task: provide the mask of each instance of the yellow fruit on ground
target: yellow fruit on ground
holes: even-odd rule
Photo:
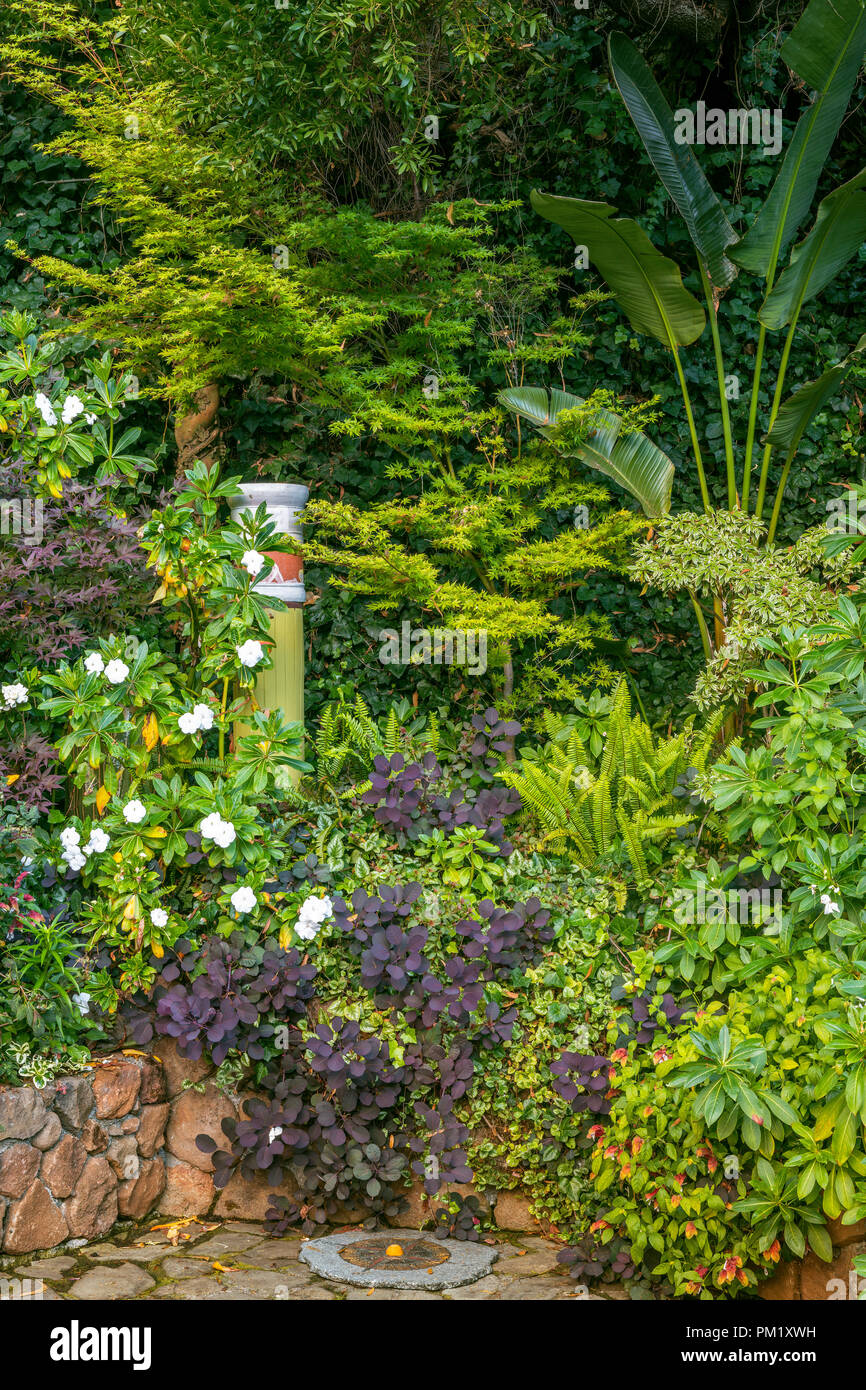
[[[386,1248],[386,1256],[393,1258],[397,1258],[402,1256],[404,1252],[400,1245],[395,1243],[390,1245]]]

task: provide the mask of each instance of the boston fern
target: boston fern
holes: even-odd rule
[[[543,829],[541,844],[572,848],[581,864],[589,868],[604,855],[623,845],[639,882],[651,879],[646,847],[665,841],[694,823],[694,816],[683,811],[687,779],[692,769],[703,770],[722,719],[718,714],[697,734],[682,733],[666,740],[659,739],[639,716],[632,717],[628,687],[623,680],[616,691],[603,733],[603,752],[594,758],[573,728],[564,744],[554,739],[560,727],[555,717],[547,717],[548,732],[555,736],[533,756],[523,755],[518,768],[504,767],[498,775],[517,792]]]

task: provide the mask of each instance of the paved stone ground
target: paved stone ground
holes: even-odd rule
[[[320,1278],[298,1259],[302,1238],[267,1238],[260,1224],[232,1221],[216,1224],[193,1220],[173,1223],[167,1217],[161,1222],[131,1226],[107,1242],[87,1244],[42,1258],[22,1257],[13,1263],[5,1260],[4,1278],[42,1280],[44,1300],[260,1300],[319,1301],[444,1300],[541,1301],[571,1299],[595,1301],[601,1296],[579,1288],[555,1259],[560,1246],[537,1236],[501,1233],[492,1238],[500,1254],[491,1274],[471,1285],[445,1292],[354,1288]],[[625,1291],[612,1286],[604,1297],[627,1298]]]

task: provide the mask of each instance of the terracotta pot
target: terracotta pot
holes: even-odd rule
[[[266,505],[268,518],[279,532],[302,542],[302,532],[297,518],[309,496],[309,489],[302,484],[251,482],[242,485],[241,490],[232,500],[231,506],[233,518],[255,510],[263,503]],[[269,592],[293,606],[304,604],[305,596],[302,555],[277,552],[264,552],[273,563],[273,568],[254,586],[256,591],[266,596]]]

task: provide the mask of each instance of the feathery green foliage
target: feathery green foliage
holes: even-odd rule
[[[590,868],[622,843],[639,884],[651,879],[647,846],[660,845],[694,821],[693,815],[683,813],[682,804],[691,777],[703,771],[723,719],[719,712],[697,731],[691,727],[668,739],[658,738],[640,716],[632,716],[628,686],[624,680],[617,686],[603,734],[603,748],[599,756],[592,756],[575,728],[569,729],[565,717],[545,711],[544,722],[549,739],[537,749],[523,754],[518,768],[504,768],[498,776],[521,794],[524,804],[541,829],[541,845],[570,849],[583,867]]]

